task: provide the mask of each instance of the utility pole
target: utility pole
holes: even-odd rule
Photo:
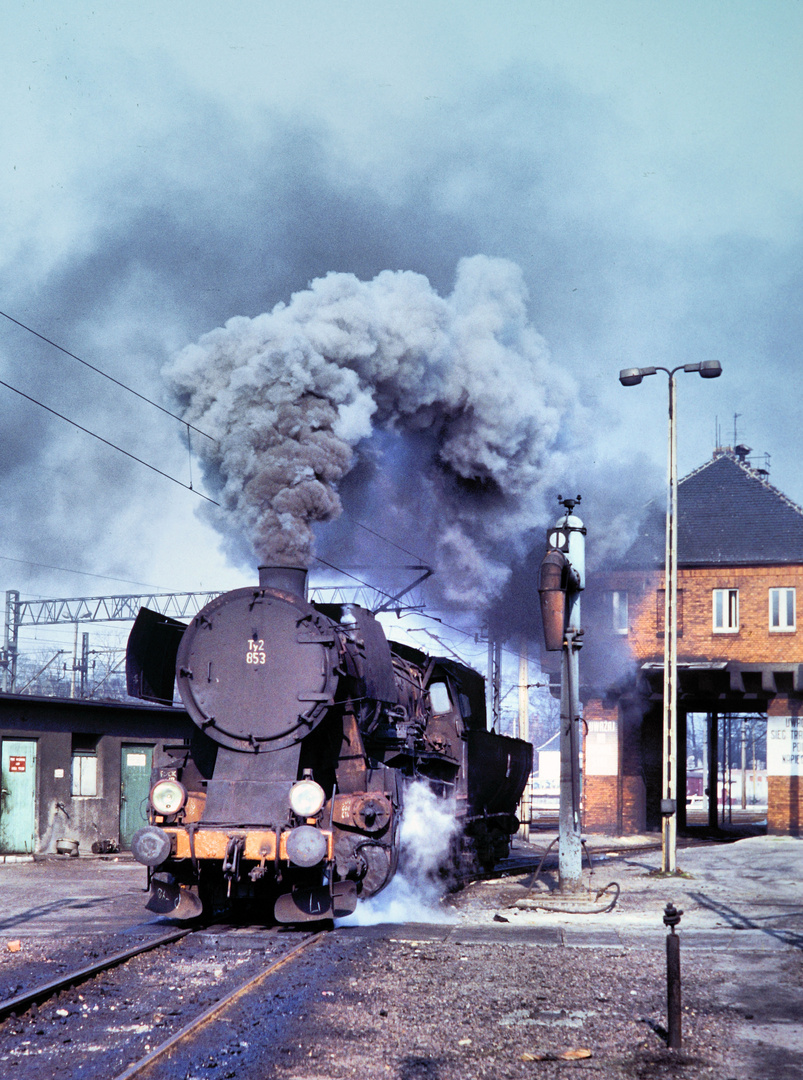
[[[89,662],[89,634],[85,632],[82,635],[82,641],[81,660],[79,665],[80,681],[79,696],[83,699],[87,693]]]
[[[493,707],[496,729],[501,732],[502,728],[501,703],[502,701],[501,689],[502,677],[502,643],[500,639],[496,639],[494,643],[493,693]]]
[[[541,566],[539,588],[546,651],[561,651],[560,788],[559,831],[559,881],[561,892],[575,892],[582,886],[582,861],[580,813],[579,656],[583,632],[580,621],[580,592],[585,588],[585,525],[572,512],[581,499],[558,499],[567,511],[547,534],[548,549]]]
[[[527,641],[523,634],[520,640],[519,662],[518,711],[518,736],[520,740],[529,741],[529,670]],[[530,791],[532,780],[528,779],[521,799],[519,817],[521,823],[520,834],[524,840],[529,840],[530,822]]]
[[[741,718],[741,809],[745,810],[747,806],[746,779],[747,770],[746,767],[746,731],[745,718],[743,714]]]
[[[15,590],[7,590],[6,597],[3,650],[0,665],[3,669],[3,682],[2,689],[6,692],[14,692],[15,686],[18,654],[19,606],[19,592]]]
[[[488,640],[486,694],[486,704],[488,716],[488,725],[490,730],[501,732],[501,641],[494,637],[494,632],[489,624],[488,631]]]
[[[70,698],[75,698],[76,694],[76,675],[79,669],[78,656],[78,642],[79,624],[76,620],[75,624],[74,639],[73,657],[70,690]]]
[[[708,801],[708,826],[713,832],[718,826],[718,786],[719,764],[719,713],[713,712],[708,715],[708,739],[709,749],[707,779]]]

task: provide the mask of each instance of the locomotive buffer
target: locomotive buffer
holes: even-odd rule
[[[560,769],[559,838],[559,884],[562,892],[575,892],[582,887],[582,860],[580,815],[579,722],[579,656],[583,632],[580,623],[580,592],[585,588],[585,525],[572,511],[581,500],[579,494],[576,499],[558,499],[567,511],[547,534],[547,552],[540,567],[539,590],[546,651],[561,651]]]

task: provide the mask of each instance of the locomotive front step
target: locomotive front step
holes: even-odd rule
[[[357,892],[356,883],[352,881],[335,882],[331,888],[325,885],[311,888],[299,888],[278,897],[274,907],[274,917],[277,922],[285,924],[293,924],[306,921],[315,921],[345,917],[353,912],[357,905]]]

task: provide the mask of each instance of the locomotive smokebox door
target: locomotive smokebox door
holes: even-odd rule
[[[217,743],[230,749],[257,752],[280,749],[298,742],[318,724],[333,701],[337,678],[334,673],[337,657],[333,628],[303,597],[276,587],[238,589],[214,600],[202,610],[185,631],[177,656],[178,687],[191,718]]]

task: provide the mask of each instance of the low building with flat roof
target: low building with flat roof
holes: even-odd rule
[[[77,841],[79,853],[102,849],[128,849],[133,833],[146,822],[153,750],[160,742],[189,740],[195,728],[183,709],[146,704],[0,694],[0,857],[15,854],[56,853],[60,841]]]

